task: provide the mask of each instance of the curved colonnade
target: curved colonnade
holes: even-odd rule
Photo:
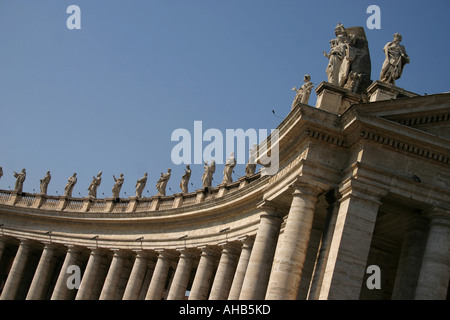
[[[351,105],[340,115],[304,105],[295,107],[279,126],[279,140],[272,142],[271,148],[278,146],[280,170],[272,176],[257,174],[213,188],[210,193],[200,190],[191,193],[147,198],[101,199],[59,197],[0,190],[0,299],[320,299],[443,299],[447,297],[449,270],[448,260],[450,191],[438,174],[449,164],[449,142],[405,126],[397,125],[375,113],[390,101]],[[370,290],[366,285],[368,265],[378,265],[382,273],[382,289]],[[419,163],[423,174],[421,183],[411,180],[406,163]],[[427,97],[412,97],[399,102],[420,105]],[[80,269],[80,284],[72,289],[70,283],[75,283],[76,268]],[[435,95],[435,102],[444,101],[448,107],[448,95]]]

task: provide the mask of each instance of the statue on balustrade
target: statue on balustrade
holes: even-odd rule
[[[295,85],[292,89],[292,91],[296,91],[297,93],[292,104],[291,110],[295,108],[297,105],[302,104],[308,104],[309,99],[311,91],[314,86],[312,82],[310,81],[311,79],[310,75],[305,75],[303,80],[304,84],[298,89],[296,89]]]
[[[168,172],[164,174],[162,173],[161,172],[161,176],[157,182],[156,187],[158,190],[157,196],[158,195],[164,196],[166,195],[166,191],[165,191],[169,178],[170,180],[171,173],[171,169],[168,169]]]
[[[206,160],[204,166],[204,170],[205,170],[202,176],[202,188],[205,189],[206,189],[212,186],[213,175],[215,171],[215,161],[213,160],[211,160],[211,162],[208,166],[208,162]]]
[[[188,193],[188,183],[190,179],[191,174],[191,170],[189,165],[186,165],[185,173],[184,173],[182,177],[179,185],[183,193]]]
[[[116,199],[120,197],[120,191],[122,186],[124,182],[124,176],[122,172],[119,177],[119,178],[116,179],[116,178],[113,174],[113,178],[115,182],[112,189],[112,196],[115,200]]]
[[[146,172],[143,177],[137,180],[135,187],[135,191],[136,197],[141,198],[142,196],[143,191],[145,187],[148,177],[148,173]]]
[[[382,66],[380,74],[380,81],[390,83],[395,85],[395,81],[401,77],[403,71],[404,65],[410,63],[410,59],[406,52],[405,47],[400,44],[402,37],[398,32],[393,35],[393,41],[388,43],[384,46],[383,50],[385,54],[385,60]]]
[[[68,179],[68,183],[66,184],[65,189],[64,196],[71,197],[72,197],[72,192],[76,183],[77,183],[77,173],[75,173],[70,177]]]
[[[97,177],[93,176],[91,183],[88,188],[87,187],[89,197],[94,198],[98,197],[97,196],[97,190],[102,181],[101,174],[102,176],[102,171],[100,171],[97,175]]]
[[[229,157],[226,161],[224,170],[223,171],[223,177],[222,184],[226,183],[230,183],[234,180],[232,180],[232,176],[233,170],[236,165],[236,159],[234,155],[234,152],[231,152]]]
[[[23,184],[26,178],[26,171],[24,167],[20,173],[18,173],[14,171],[14,176],[16,179],[14,190],[15,191],[18,193],[22,193],[23,191]]]
[[[255,174],[256,166],[257,166],[256,159],[255,155],[257,151],[257,146],[255,143],[253,146],[253,149],[250,149],[249,155],[249,159],[246,165],[245,172],[246,176],[250,176]]]
[[[44,195],[48,194],[47,193],[48,186],[51,179],[50,171],[47,171],[46,176],[45,174],[44,178],[40,179],[40,193]]]
[[[0,179],[3,175],[3,170],[1,166],[0,167]]]

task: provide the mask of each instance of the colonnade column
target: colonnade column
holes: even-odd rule
[[[27,240],[21,240],[17,253],[15,257],[10,271],[7,278],[0,300],[13,300],[17,294],[22,276],[28,261],[31,249],[31,243]]]
[[[445,300],[447,295],[449,282],[450,272],[450,212],[440,208],[434,207],[426,213],[430,219],[428,236],[423,256],[421,269],[415,295],[415,300]]]
[[[282,221],[282,218],[276,213],[277,209],[265,201],[257,207],[263,212],[260,218],[260,224],[256,236],[241,291],[239,299],[244,300],[260,300],[264,299],[272,265],[273,258],[275,251]]]
[[[93,291],[93,287],[97,277],[100,264],[103,257],[103,249],[97,249],[92,249],[90,254],[89,259],[78,290],[75,300],[89,300]]]
[[[56,246],[50,243],[46,243],[43,249],[40,260],[35,273],[30,287],[26,299],[29,300],[40,300],[44,299],[49,284],[50,278],[54,269],[54,257]]]
[[[163,292],[165,283],[166,282],[170,266],[171,259],[173,258],[173,253],[166,251],[159,251],[159,253],[154,272],[145,298],[147,300],[161,300],[163,296]]]
[[[232,283],[239,257],[240,250],[240,246],[233,242],[227,242],[222,245],[223,248],[221,256],[209,298],[211,300],[226,300],[228,296]]]
[[[193,255],[191,251],[184,249],[181,250],[179,259],[173,279],[168,293],[167,300],[182,300],[184,299],[192,268],[192,263]]]
[[[391,298],[393,300],[410,300],[414,299],[414,295],[419,275],[423,252],[425,246],[427,231],[427,220],[420,213],[416,212],[412,214],[409,214],[405,217],[406,221],[404,222],[405,234],[402,244]]]
[[[212,247],[208,246],[198,248],[202,251],[196,273],[189,296],[189,300],[206,300],[208,297],[209,290],[213,279],[213,275],[217,260],[219,256],[216,249]]]
[[[6,247],[6,243],[7,243],[6,239],[0,238],[0,261],[1,261],[5,247]]]
[[[99,300],[113,300],[115,297],[119,282],[124,263],[124,259],[126,259],[126,252],[122,250],[113,250],[114,254],[104,284],[100,295]]]
[[[297,182],[293,185],[294,190],[292,202],[284,230],[282,241],[274,259],[274,264],[267,290],[266,299],[285,300],[291,300],[296,299],[303,267],[309,242],[314,216],[315,206],[318,200],[318,196],[321,190],[315,187]]]
[[[70,275],[67,271],[70,265],[77,265],[81,270],[81,266],[78,265],[81,258],[82,253],[82,249],[80,247],[72,246],[68,246],[67,252],[64,261],[63,265],[60,272],[51,297],[51,300],[65,300],[69,298],[73,298],[74,294],[74,289],[69,289],[67,285],[67,280]]]
[[[348,179],[341,186],[339,191],[342,196],[340,200],[340,204],[325,271],[320,290],[319,299],[324,300],[358,300],[363,280],[374,229],[381,198],[386,194],[385,190],[354,179]]]
[[[135,259],[129,279],[127,283],[125,291],[122,300],[138,300],[142,286],[147,268],[148,263],[149,259],[148,253],[142,250],[137,250]]]
[[[240,255],[239,260],[230,290],[228,300],[235,300],[239,299],[239,296],[241,291],[249,261],[253,245],[254,239],[253,235],[252,237],[246,237],[241,240],[242,244],[241,254]]]

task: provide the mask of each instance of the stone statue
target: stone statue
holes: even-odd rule
[[[189,165],[186,165],[186,167],[184,175],[182,177],[179,185],[183,193],[188,193],[188,183],[190,179],[191,174],[191,170]]]
[[[0,167],[0,179],[3,175],[3,170],[1,166]]]
[[[256,167],[257,165],[255,157],[256,149],[256,144],[254,144],[253,147],[253,149],[250,149],[249,155],[249,159],[246,166],[245,171],[246,176],[250,176],[254,174],[255,174]]]
[[[410,59],[406,52],[405,47],[400,44],[402,37],[398,32],[393,35],[393,41],[388,43],[384,46],[383,50],[385,54],[385,60],[382,66],[380,74],[380,81],[390,83],[395,85],[395,81],[401,77],[403,69],[405,64],[410,63]]]
[[[169,178],[170,180],[171,173],[171,169],[168,169],[168,172],[164,174],[162,173],[161,172],[161,176],[157,182],[156,187],[158,190],[157,196],[158,195],[164,196],[166,195],[166,191],[165,191]]]
[[[232,180],[232,176],[233,170],[236,165],[236,159],[234,155],[234,152],[231,152],[229,157],[226,161],[224,170],[223,171],[223,177],[222,184],[226,183],[230,183],[234,180]]]
[[[72,197],[72,192],[76,183],[77,183],[77,173],[75,173],[70,177],[68,179],[68,183],[66,184],[65,189],[64,196],[71,197]]]
[[[14,176],[16,179],[14,190],[15,191],[18,193],[22,193],[23,191],[23,184],[26,178],[26,172],[25,168],[19,173],[18,173],[14,171]]]
[[[304,78],[304,84],[298,89],[295,88],[297,87],[293,87],[292,90],[297,92],[296,96],[292,104],[291,110],[295,108],[297,105],[302,104],[308,104],[309,99],[311,91],[314,85],[313,84],[310,80],[312,80],[311,79],[310,75],[305,75]]]
[[[205,170],[202,176],[202,188],[208,188],[212,186],[213,175],[215,171],[215,161],[213,160],[211,160],[211,164],[210,162],[209,166],[207,161],[205,161],[204,168]]]
[[[141,178],[137,180],[135,187],[136,188],[135,191],[136,197],[141,198],[142,196],[143,191],[145,187],[148,178],[148,174],[149,173],[145,172],[144,177]]]
[[[345,28],[342,24],[338,23],[335,32],[336,38],[330,41],[331,46],[330,53],[323,52],[324,56],[328,58],[329,62],[326,70],[328,82],[335,85],[349,89],[352,88],[352,92],[357,93],[363,93],[370,84],[371,66],[368,44],[363,27],[355,27]],[[359,83],[356,81],[359,77]]]
[[[102,181],[101,174],[102,176],[102,171],[100,171],[97,175],[97,177],[93,176],[91,183],[87,189],[89,191],[88,193],[89,197],[94,198],[98,197],[97,196],[97,190]]]
[[[325,51],[323,52],[324,56],[328,58],[329,60],[326,70],[328,81],[330,83],[335,84],[333,85],[338,85],[339,81],[339,75],[340,65],[341,65],[344,53],[339,50],[342,48],[337,46],[338,42],[337,39],[333,39],[329,41],[331,45],[330,53],[328,55]]]
[[[40,179],[40,193],[46,195],[47,193],[47,191],[48,185],[51,179],[50,171],[47,171],[47,172],[43,179]]]
[[[123,173],[121,173],[119,178],[115,179],[117,178],[113,175],[113,178],[115,182],[112,189],[112,196],[115,200],[116,199],[120,197],[120,191],[122,186],[124,182],[124,177]]]

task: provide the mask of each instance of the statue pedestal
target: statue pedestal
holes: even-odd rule
[[[363,102],[361,95],[353,93],[346,89],[336,85],[326,82],[322,82],[316,89],[317,97],[316,108],[324,110],[333,113],[337,114],[341,114],[347,110],[351,105]]]
[[[391,84],[377,80],[371,84],[367,89],[369,97],[369,101],[371,102],[387,100],[400,98],[407,97],[413,97],[419,95]]]

